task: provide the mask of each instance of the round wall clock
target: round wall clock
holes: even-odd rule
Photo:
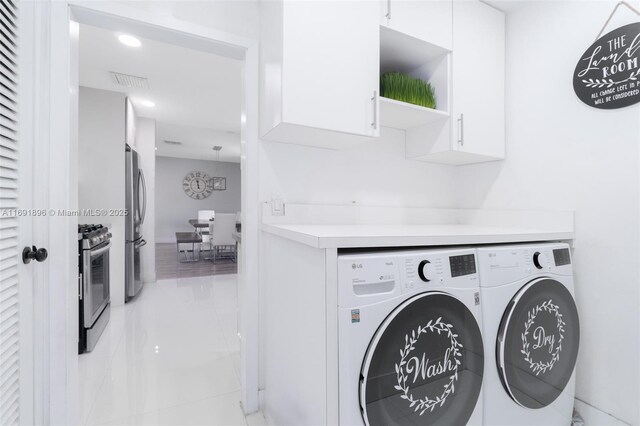
[[[183,191],[189,196],[194,199],[203,199],[209,197],[213,190],[212,180],[207,173],[197,171],[193,171],[186,175],[183,181]]]

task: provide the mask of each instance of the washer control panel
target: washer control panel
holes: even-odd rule
[[[465,288],[478,286],[478,279],[476,258],[474,249],[454,249],[452,250],[435,250],[408,252],[400,254],[401,282],[403,292],[422,291],[430,289],[438,289],[444,286]]]
[[[404,294],[409,293],[450,288],[478,288],[479,284],[476,250],[472,248],[462,248],[458,249],[433,249],[411,250],[349,254],[340,255],[338,259],[338,302],[340,307],[358,306],[364,303],[374,303]]]
[[[476,260],[475,253],[471,254],[466,254],[453,256],[449,256],[449,263],[452,277],[455,277],[473,274],[477,273]]]

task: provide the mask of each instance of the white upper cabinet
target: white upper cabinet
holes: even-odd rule
[[[381,0],[381,8],[382,24],[413,37],[420,39],[449,50],[452,50],[452,0],[409,1],[405,0]]]
[[[478,1],[470,1],[454,0],[454,23],[452,65],[453,72],[452,123],[453,147],[458,151],[469,156],[460,156],[463,162],[488,161],[505,158],[505,111],[504,107],[505,89],[505,18],[503,12]]]
[[[503,12],[477,0],[453,0],[453,42],[452,46],[450,83],[451,95],[450,118],[410,129],[406,133],[406,156],[411,159],[457,165],[499,160],[505,157],[504,81],[505,75],[505,18]]]
[[[261,132],[263,139],[335,149],[368,140],[379,135],[378,89],[379,85],[379,5],[375,2],[343,1],[270,1],[262,3],[261,40]]]

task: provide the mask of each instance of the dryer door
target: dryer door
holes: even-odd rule
[[[554,401],[563,391],[573,373],[577,357],[580,337],[578,312],[573,297],[565,286],[559,282],[548,278],[540,278],[529,283],[521,288],[507,306],[498,331],[496,353],[498,371],[504,388],[515,402],[524,407],[535,409],[545,407]]]
[[[483,376],[484,359],[481,332],[472,312],[457,298],[441,292],[425,292],[412,297],[394,309],[377,330],[364,358],[360,381],[360,404],[365,425],[431,425],[435,424],[464,425],[472,414],[478,402]]]

